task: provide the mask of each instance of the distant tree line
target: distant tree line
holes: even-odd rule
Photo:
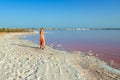
[[[0,32],[31,32],[32,30],[31,29],[23,28],[0,28]]]

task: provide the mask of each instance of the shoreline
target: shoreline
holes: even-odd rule
[[[10,33],[8,34],[0,35],[0,58],[0,69],[1,73],[0,74],[0,79],[3,80],[9,80],[13,79],[17,80],[24,79],[30,80],[28,79],[37,80],[39,79],[44,80],[101,80],[99,79],[108,80],[115,80],[113,79],[119,80],[120,78],[120,70],[115,69],[109,66],[104,62],[93,56],[84,55],[82,52],[73,52],[72,54],[69,52],[57,50],[51,48],[47,46],[46,46],[45,50],[42,50],[37,47],[40,46],[36,44],[26,40],[19,39],[19,37],[24,35],[33,34],[31,33]]]
[[[82,45],[78,47],[75,46],[75,45],[71,48],[71,45],[69,48],[68,46],[66,47],[64,46],[69,45],[69,44],[64,43],[63,39],[62,41],[60,40],[62,39],[56,40],[56,43],[58,40],[58,43],[62,42],[61,43],[62,44],[58,44],[51,41],[53,40],[54,41],[55,38],[53,39],[48,38],[47,43],[48,46],[54,49],[65,51],[72,53],[72,52],[77,51],[79,51],[85,53],[87,55],[94,56],[98,58],[103,61],[104,61],[110,66],[120,70],[120,63],[119,56],[115,56],[119,54],[113,54],[117,52],[117,50],[114,50],[114,52],[110,52],[116,47],[108,47],[106,48],[105,46],[101,46],[97,49],[96,47],[99,47],[97,46],[95,46],[91,48],[89,47],[89,49],[86,45],[86,47],[83,45]],[[34,43],[40,44],[39,43],[39,38],[38,37],[39,35],[35,30],[34,34],[26,36],[23,36],[22,39],[30,41]],[[93,45],[89,45],[87,46],[92,46]],[[77,47],[75,48],[73,47]],[[75,49],[77,48],[77,50]],[[69,43],[69,40],[68,41]],[[78,44],[79,46],[79,43]],[[100,48],[102,49],[99,49]],[[105,49],[107,50],[104,50]]]

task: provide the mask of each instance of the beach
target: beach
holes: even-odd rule
[[[120,80],[120,70],[113,68],[108,65],[103,61],[102,61],[95,57],[91,55],[85,55],[81,52],[76,51],[69,53],[71,52],[56,50],[48,46],[46,46],[44,50],[38,49],[39,45],[26,40],[23,40],[19,38],[21,36],[31,34],[35,34],[33,33],[7,33],[5,34],[0,34],[0,80]]]

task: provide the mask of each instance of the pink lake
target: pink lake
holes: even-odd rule
[[[70,30],[72,31],[64,30],[47,30],[45,31],[46,45],[50,46],[54,46],[52,47],[58,49],[62,50],[71,51],[69,52],[74,51],[81,51],[85,53],[86,54],[88,54],[88,52],[92,52],[94,56],[96,56],[108,63],[110,65],[116,68],[119,68],[120,70],[120,30],[80,30],[78,31],[74,30],[76,31]],[[23,38],[26,39],[36,43],[39,44],[39,34],[34,34],[36,35],[30,35],[26,37]]]

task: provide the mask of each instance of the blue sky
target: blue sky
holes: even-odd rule
[[[104,27],[116,27],[120,28],[120,0],[0,0],[0,27],[95,27],[99,28]]]

